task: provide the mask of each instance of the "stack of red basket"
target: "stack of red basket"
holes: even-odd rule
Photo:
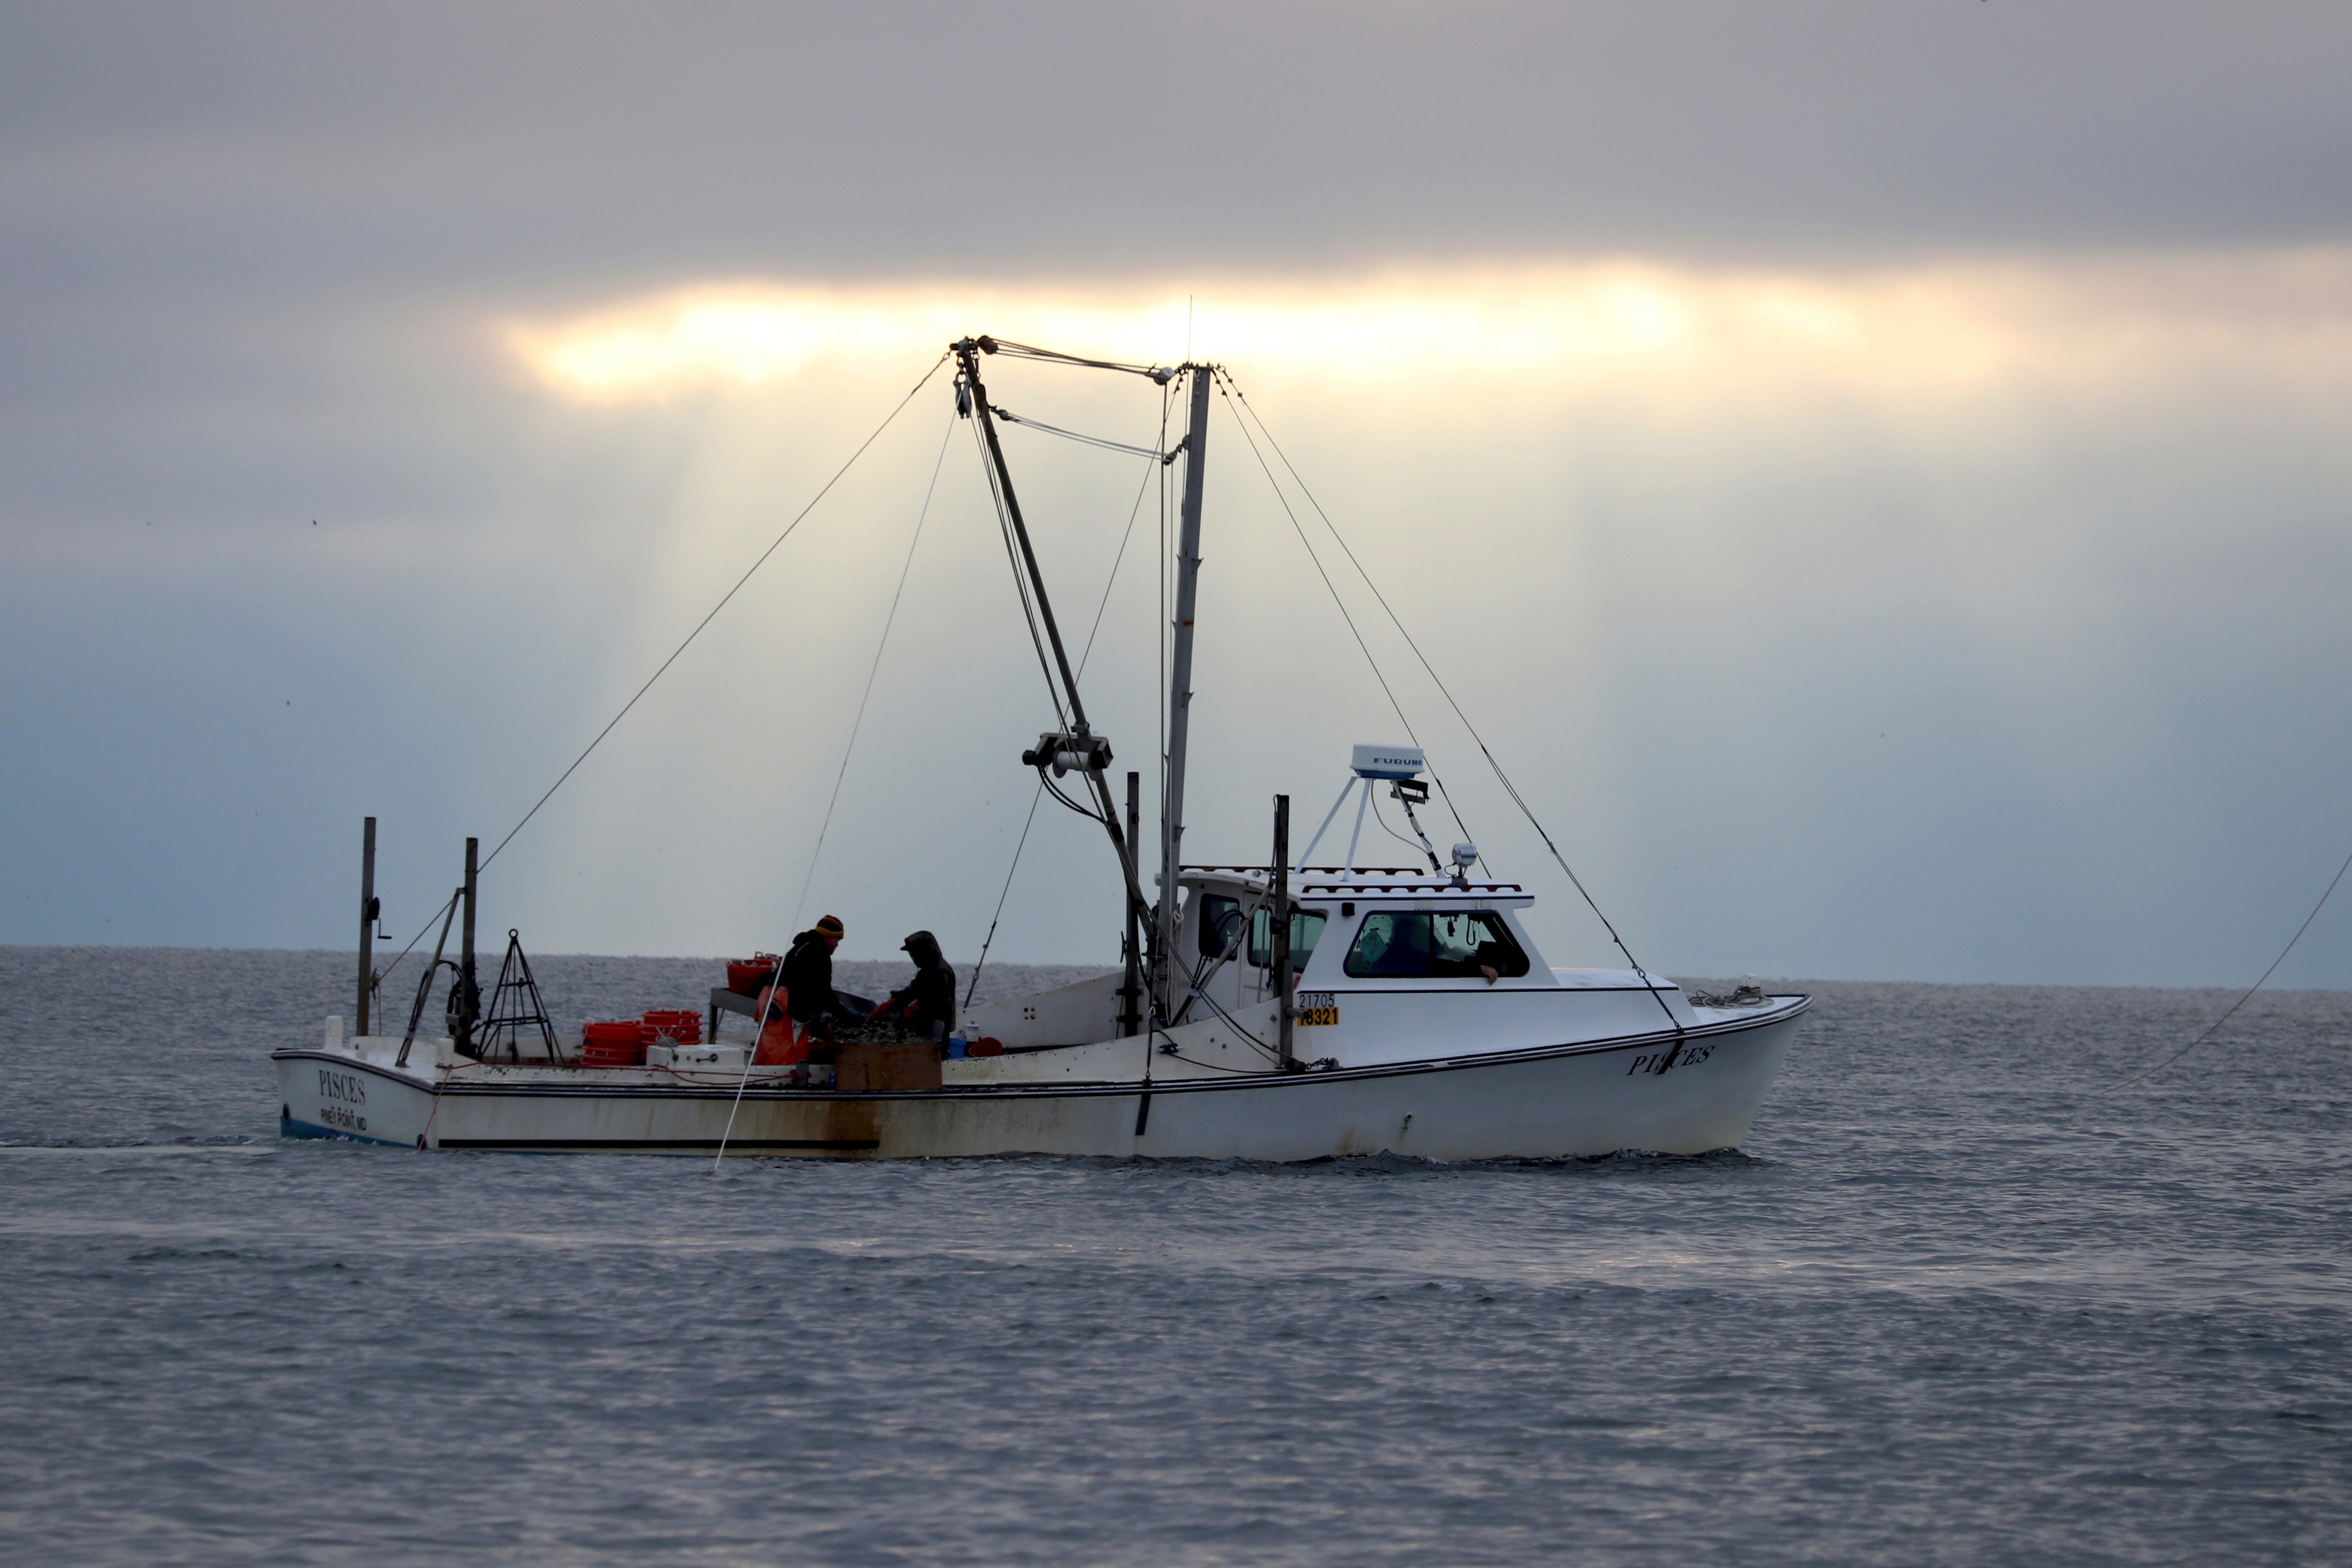
[[[580,1065],[584,1068],[633,1067],[646,1065],[646,1041],[641,1022],[635,1020],[591,1022],[584,1025]]]
[[[702,1016],[698,1011],[678,1009],[651,1009],[643,1014],[638,1037],[643,1047],[649,1047],[665,1039],[675,1044],[699,1044],[701,1039]]]

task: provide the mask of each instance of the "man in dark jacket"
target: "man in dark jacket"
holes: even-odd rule
[[[919,1038],[944,1039],[952,1028],[956,1006],[954,970],[946,963],[935,937],[926,930],[912,933],[902,945],[918,967],[913,979],[877,1006],[870,1017],[877,1020],[887,1016],[905,1022]]]
[[[829,914],[795,937],[782,965],[782,983],[788,993],[788,1012],[793,1022],[809,1026],[821,1017],[853,1020],[858,1016],[840,1000],[832,986],[832,958],[845,929],[840,920]]]

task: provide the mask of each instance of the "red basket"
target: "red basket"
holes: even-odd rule
[[[580,1065],[583,1067],[642,1067],[646,1060],[646,1044],[641,1036],[642,1025],[638,1020],[591,1022],[584,1025]]]
[[[967,1045],[967,1055],[971,1057],[992,1057],[1003,1054],[1004,1049],[1002,1041],[992,1037],[984,1037]]]
[[[755,997],[761,988],[771,982],[781,961],[774,954],[760,954],[750,960],[727,962],[728,989],[740,994]]]
[[[699,1044],[701,1039],[702,1014],[691,1010],[677,1009],[651,1009],[642,1016],[639,1037],[645,1045],[651,1046],[663,1037],[677,1044]]]

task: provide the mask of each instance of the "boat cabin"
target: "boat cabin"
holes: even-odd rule
[[[1558,984],[1515,914],[1534,900],[1518,883],[1450,879],[1402,868],[1304,868],[1292,875],[1290,950],[1296,989],[1484,989],[1491,985],[1552,987]],[[1265,867],[1186,867],[1179,880],[1185,894],[1179,948],[1193,968],[1192,990],[1221,1007],[1234,1008],[1267,1000],[1275,994],[1270,877]]]

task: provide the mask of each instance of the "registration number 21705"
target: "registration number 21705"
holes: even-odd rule
[[[1297,1023],[1305,1026],[1335,1026],[1339,1023],[1339,1009],[1334,992],[1301,992],[1297,994]]]

